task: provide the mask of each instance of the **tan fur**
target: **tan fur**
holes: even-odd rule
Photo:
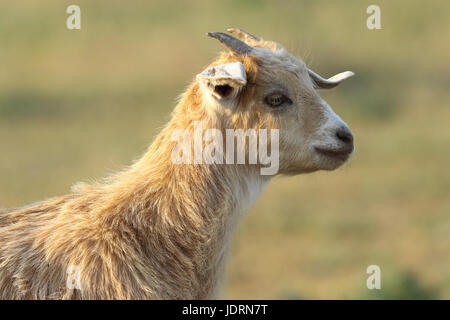
[[[333,169],[339,165],[317,160],[304,148],[305,141],[312,138],[324,121],[318,95],[313,88],[302,61],[290,55],[274,42],[250,43],[259,49],[254,55],[240,56],[225,52],[210,66],[239,61],[244,64],[247,75],[247,84],[240,92],[232,108],[219,108],[208,105],[197,81],[193,82],[176,107],[170,121],[157,137],[143,157],[127,169],[92,185],[78,184],[69,195],[49,199],[23,208],[0,212],[0,299],[200,299],[217,297],[231,235],[239,218],[270,178],[259,174],[259,165],[177,165],[172,163],[170,156],[176,142],[171,140],[172,131],[182,128],[193,131],[193,121],[202,120],[204,129],[217,128],[223,131],[227,128],[280,128],[280,173],[295,174],[323,169]],[[295,107],[283,112],[275,111],[264,105],[263,97],[275,85],[283,86],[295,100]],[[79,266],[81,273],[81,290],[67,288],[67,270],[70,265]]]

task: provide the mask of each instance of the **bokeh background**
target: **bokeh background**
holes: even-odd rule
[[[206,31],[224,31],[229,27],[239,27],[264,38],[277,41],[305,60],[312,69],[327,77],[345,70],[353,70],[357,75],[339,87],[321,94],[352,129],[356,139],[356,153],[349,164],[337,171],[274,180],[244,219],[234,241],[223,298],[323,299],[428,298],[450,298],[450,40],[450,2],[442,1],[285,1],[133,1],[79,0],[73,1],[0,1],[0,207],[15,207],[48,197],[66,193],[76,181],[92,181],[127,165],[140,156],[169,117],[177,97],[187,85],[222,49],[218,42],[205,36]],[[382,290],[366,289],[366,267],[372,264],[380,265],[382,274]],[[381,6],[382,30],[368,30],[366,9],[371,3]],[[81,30],[68,30],[66,9],[71,3],[81,6]]]

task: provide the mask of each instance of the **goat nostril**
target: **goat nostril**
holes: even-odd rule
[[[338,138],[340,140],[346,143],[353,143],[353,136],[351,132],[347,129],[346,128],[342,128],[337,130],[336,135]]]

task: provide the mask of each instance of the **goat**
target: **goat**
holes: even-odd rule
[[[218,297],[231,237],[240,218],[252,202],[257,198],[273,175],[260,174],[264,164],[203,163],[180,164],[173,161],[173,151],[179,141],[172,137],[179,128],[193,135],[195,122],[200,121],[205,130],[214,128],[224,134],[227,129],[260,129],[279,130],[279,147],[277,174],[293,175],[321,170],[332,170],[342,165],[353,153],[353,137],[349,128],[317,93],[317,89],[333,88],[354,73],[348,71],[326,79],[309,70],[302,60],[290,54],[277,43],[260,39],[242,30],[227,29],[237,37],[221,32],[207,33],[211,37],[219,40],[228,50],[199,74],[181,98],[174,110],[171,119],[156,138],[142,158],[123,171],[91,184],[76,184],[69,194],[49,199],[25,207],[3,211],[0,215],[0,299],[209,299]],[[246,156],[250,157],[249,147],[245,146]],[[69,281],[75,274],[76,282]],[[270,146],[278,142],[271,139]],[[189,142],[188,149],[195,147]],[[217,151],[219,157],[225,156]],[[246,139],[245,135],[237,139]]]

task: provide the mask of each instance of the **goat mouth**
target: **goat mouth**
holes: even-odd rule
[[[315,150],[318,154],[331,158],[342,160],[344,161],[348,159],[352,152],[353,152],[354,148],[352,145],[351,147],[347,147],[339,149],[327,149],[318,147],[314,147]]]

